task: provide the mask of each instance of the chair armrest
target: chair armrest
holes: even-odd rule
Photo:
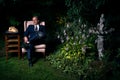
[[[44,48],[42,49],[35,49],[35,52],[40,52],[45,53],[46,50]]]
[[[41,45],[36,45],[35,48],[38,49],[45,49],[46,48],[46,44],[39,44]]]

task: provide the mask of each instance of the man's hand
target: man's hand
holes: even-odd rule
[[[27,43],[29,43],[28,39],[25,35],[24,40],[24,42]]]

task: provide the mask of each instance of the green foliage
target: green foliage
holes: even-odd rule
[[[11,26],[18,26],[20,24],[14,17],[10,17],[9,22]]]
[[[113,80],[119,78],[119,70],[115,76],[115,71],[120,68],[119,67],[118,62],[117,64],[115,60],[110,62],[109,61],[110,57],[108,54],[110,54],[113,52],[106,52],[104,53],[109,53],[103,58],[103,61],[98,61],[94,58],[96,57],[95,54],[96,49],[95,46],[96,35],[91,34],[89,30],[93,27],[95,27],[99,20],[99,15],[105,11],[101,9],[103,8],[101,7],[105,6],[105,5],[107,1],[105,0],[65,0],[65,2],[68,8],[67,17],[66,17],[59,21],[64,23],[62,24],[57,32],[57,38],[61,39],[62,45],[60,45],[58,49],[55,53],[55,54],[48,56],[48,58],[53,66],[63,70],[63,72],[65,72],[75,74],[80,76],[80,80]],[[106,25],[105,23],[105,27],[107,25],[108,28],[108,21]],[[109,77],[108,76],[108,75],[113,75]],[[110,72],[112,73],[109,73]]]
[[[86,21],[82,20],[82,19],[79,15],[80,11],[79,13],[78,7],[75,2],[71,2],[73,1],[71,0],[66,3],[69,6],[67,7],[71,7],[68,11],[68,17],[66,18],[59,18],[61,19],[57,22],[61,25],[59,29],[56,33],[57,34],[57,38],[61,40],[62,43],[55,54],[48,57],[48,60],[50,60],[53,66],[63,70],[63,72],[73,73],[80,76],[84,75],[84,79],[87,74],[86,75],[86,70],[89,69],[89,66],[94,59],[95,59],[94,54],[95,56],[95,47],[94,42],[96,38],[96,35],[91,34],[89,31],[91,25]],[[91,51],[89,51],[87,53],[87,49]],[[88,55],[90,56],[87,56]]]
[[[26,57],[24,60],[18,60],[17,56],[15,57],[16,56],[11,56],[11,58],[9,58],[8,62],[6,62],[6,58],[4,57],[0,57],[0,80],[77,80],[76,78],[68,74],[62,73],[61,70],[54,69],[50,64],[49,61],[46,60],[46,62],[44,59],[40,59],[35,63],[33,67],[29,68],[28,63],[28,61]]]
[[[91,58],[92,55],[94,55],[95,46],[94,45],[94,41],[96,37],[96,36],[89,33],[89,29],[87,23],[83,23],[79,21],[81,20],[76,20],[72,22],[65,22],[68,21],[64,18],[63,20],[60,20],[66,23],[65,24],[64,26],[61,26],[61,30],[60,30],[56,33],[58,38],[59,39],[60,39],[63,44],[61,45],[60,46],[55,54],[53,55],[48,56],[48,60],[50,60],[50,61],[53,66],[63,70],[63,72],[73,73],[80,76],[81,75],[85,74],[86,73],[85,71],[88,67],[88,66],[94,59],[94,57]],[[86,50],[89,49],[92,51],[89,51],[89,57],[86,57],[87,53]]]
[[[84,56],[79,54],[80,53],[76,54],[78,53],[74,54],[72,53],[73,51],[72,52],[73,48],[71,51],[71,54],[68,53],[70,52],[69,50],[67,54],[66,51],[64,47],[63,48],[59,48],[61,49],[57,51],[56,54],[54,54],[48,57],[48,59],[52,62],[50,63],[54,66],[52,67],[57,67],[58,69],[62,69],[64,72],[73,74],[78,75],[79,75],[80,79],[81,80],[119,80],[120,78],[119,73],[120,75],[120,63],[115,60],[117,59],[112,60],[114,61],[109,61],[109,57],[110,55],[109,56],[106,54],[110,54],[111,53],[109,52],[105,53],[106,55],[104,59],[102,60],[104,61],[98,61],[93,59],[93,56],[85,57],[82,58],[81,56]],[[120,54],[120,53],[116,56],[117,58]],[[63,45],[65,45],[64,43]],[[119,53],[119,50],[118,51]]]
[[[69,17],[70,20],[75,20],[81,18],[82,21],[87,21],[91,24],[94,24],[95,26],[96,20],[97,22],[99,15],[103,12],[99,10],[105,3],[105,0],[65,0],[65,2],[67,6],[69,9],[67,13]]]

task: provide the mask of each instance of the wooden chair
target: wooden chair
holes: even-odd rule
[[[35,52],[37,52],[42,53],[45,57],[46,48],[46,44],[42,44],[34,46],[35,50]],[[33,25],[33,21],[24,21],[24,32],[25,32],[29,25]],[[22,57],[24,57],[24,53],[26,53],[28,51],[24,48],[22,48]],[[45,22],[43,21],[44,22],[40,22],[40,25],[45,26]]]

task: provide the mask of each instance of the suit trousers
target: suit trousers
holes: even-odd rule
[[[27,57],[29,61],[30,59],[31,61],[32,57],[34,50],[34,44],[29,44],[29,48],[27,48]]]

